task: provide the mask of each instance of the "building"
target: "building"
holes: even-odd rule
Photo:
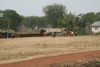
[[[58,29],[60,28],[40,28],[46,31],[46,33],[51,33],[56,32],[57,33],[61,33],[67,30],[65,29],[67,28]]]
[[[94,22],[91,26],[90,24],[91,28],[91,31],[94,33],[99,33],[100,31],[100,21],[98,21]]]
[[[5,29],[7,30],[0,29],[0,38],[7,38],[7,34],[8,36],[11,35],[13,33],[15,33],[15,31],[10,29]]]

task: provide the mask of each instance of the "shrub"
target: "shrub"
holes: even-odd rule
[[[79,31],[79,35],[88,35],[90,34],[85,31]]]

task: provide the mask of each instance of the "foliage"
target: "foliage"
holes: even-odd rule
[[[38,28],[42,27],[46,27],[47,23],[47,20],[45,16],[41,17],[31,16],[29,17],[24,17],[23,19],[23,23],[22,21],[23,25],[24,25],[28,28],[32,28],[32,29],[36,27],[37,25]]]
[[[96,15],[96,20],[99,21],[100,21],[100,12],[97,12]]]
[[[43,7],[43,11],[45,14],[49,22],[49,24],[53,25],[51,26],[54,27],[58,27],[58,19],[63,18],[63,13],[67,12],[66,11],[66,7],[61,4],[51,4],[53,5],[48,5],[45,7]]]
[[[77,27],[79,28],[75,27],[73,29],[74,32],[77,32],[81,31],[81,28]]]
[[[80,18],[78,23],[78,27],[83,28],[83,30],[84,32],[84,28],[87,26],[86,15],[85,14],[80,14]]]
[[[19,26],[21,25],[22,20],[21,16],[17,13],[15,12],[17,11],[11,10],[7,10],[3,11],[4,15],[3,14],[2,22],[0,22],[1,23],[3,24],[1,28],[6,29],[7,29],[8,26],[9,26],[9,28],[14,30],[17,31]],[[9,24],[9,25],[8,25],[8,24]]]
[[[6,18],[2,18],[0,24],[1,24],[0,27],[1,29],[5,29],[10,28],[11,22],[11,18],[10,20],[7,16]]]
[[[86,13],[85,17],[87,18],[85,19],[87,22],[91,22],[89,23],[91,24],[98,20],[96,14],[93,12],[88,12],[90,13]]]
[[[85,31],[79,31],[79,35],[89,35],[89,33]]]
[[[100,34],[100,32],[99,32],[95,34]]]

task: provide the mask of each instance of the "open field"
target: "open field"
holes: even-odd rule
[[[40,57],[49,56],[57,55],[62,54],[74,53],[87,51],[100,50],[100,36],[78,36],[74,37],[76,36],[72,37],[67,36],[65,37],[54,37],[56,38],[48,37],[31,37],[17,38],[11,39],[13,38],[4,39],[0,39],[0,64],[14,62],[18,61],[31,59]]]

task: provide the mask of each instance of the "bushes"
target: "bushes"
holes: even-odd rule
[[[95,34],[100,34],[100,32],[99,32]]]
[[[85,31],[79,31],[79,35],[88,35],[90,34]]]
[[[89,33],[85,31],[81,31],[83,30],[80,28],[78,28],[78,35],[89,35]],[[77,28],[73,28],[73,31],[76,32],[77,32]]]

